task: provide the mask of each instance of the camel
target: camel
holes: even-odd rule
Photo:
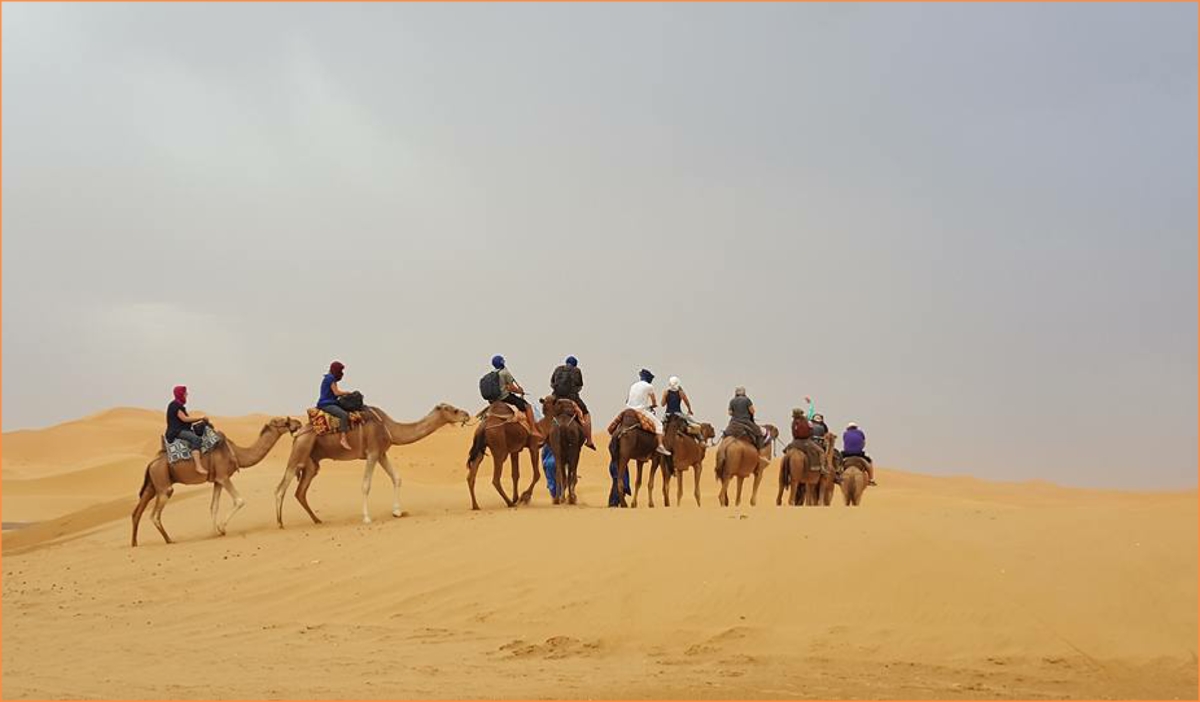
[[[760,450],[756,450],[754,444],[747,438],[725,436],[718,445],[715,470],[716,478],[721,485],[718,502],[723,506],[729,506],[728,486],[732,478],[737,477],[737,489],[736,504],[740,506],[744,478],[754,475],[750,505],[755,507],[757,492],[761,481],[764,468],[768,465],[772,457],[772,446],[773,436]]]
[[[467,461],[467,481],[474,511],[480,510],[475,493],[476,475],[486,453],[490,451],[493,458],[494,473],[492,482],[508,508],[529,503],[541,472],[537,458],[540,443],[522,421],[524,414],[518,414],[514,407],[502,401],[495,401],[487,408],[482,422],[474,437]],[[526,491],[518,496],[519,486],[519,454],[527,449],[530,454],[533,479]],[[505,459],[512,465],[513,498],[509,498],[501,484],[501,476]],[[543,433],[550,420],[549,416],[537,423]]]
[[[610,461],[616,464],[610,496],[616,495],[618,507],[625,508],[629,506],[622,486],[627,479],[630,460],[636,461],[637,467],[636,486],[633,490],[632,507],[637,508],[638,491],[641,485],[644,466],[648,460],[651,464],[651,477],[658,466],[661,456],[657,451],[657,438],[653,433],[642,428],[637,410],[625,409],[618,418],[616,431],[612,435],[609,443]]]
[[[784,492],[788,490],[788,505],[830,505],[834,491],[833,444],[836,437],[831,434],[824,452],[818,454],[819,458],[814,460],[809,453],[790,444],[780,461],[779,488],[776,504],[781,506]],[[820,469],[821,462],[828,468],[823,474]]]
[[[146,468],[138,502],[132,514],[132,547],[138,546],[138,529],[141,516],[151,500],[156,500],[151,519],[167,544],[173,543],[162,524],[161,514],[173,492],[173,484],[198,485],[213,480],[213,494],[210,508],[214,531],[219,535],[224,535],[229,521],[245,504],[230,478],[241,468],[248,468],[262,461],[284,433],[295,433],[302,426],[296,418],[272,418],[263,428],[254,444],[245,448],[238,446],[221,433],[223,441],[207,454],[200,456],[208,475],[200,474],[192,460],[168,464],[165,451],[160,451]],[[218,521],[219,503],[222,490],[228,491],[234,500],[234,507],[223,520]]]
[[[425,438],[446,424],[459,423],[465,426],[470,417],[467,412],[445,403],[439,403],[424,417],[413,423],[395,422],[380,408],[370,407],[365,410],[366,420],[346,434],[351,450],[341,448],[339,435],[334,433],[317,436],[310,425],[296,435],[284,474],[275,491],[277,526],[283,528],[282,512],[285,493],[294,477],[300,479],[294,496],[316,525],[321,523],[307,501],[307,493],[320,468],[319,462],[325,459],[336,461],[366,460],[362,486],[362,506],[363,524],[372,522],[369,512],[369,496],[375,465],[380,464],[394,485],[392,515],[397,518],[403,516],[399,506],[400,476],[393,470],[386,452],[393,446],[410,444]]]
[[[670,419],[665,427],[664,444],[672,452],[671,456],[660,459],[662,464],[664,501],[669,506],[668,488],[672,477],[677,478],[677,495],[676,506],[681,505],[683,490],[683,471],[694,467],[694,495],[698,507],[701,503],[700,494],[700,478],[703,460],[710,442],[715,438],[715,428],[706,422],[700,425],[701,436],[699,439],[683,430],[685,425],[683,419]],[[650,507],[653,507],[654,466],[652,464],[649,486]]]
[[[553,495],[553,504],[560,504],[566,502],[573,505],[577,502],[576,489],[579,456],[586,436],[586,430],[578,418],[578,407],[571,399],[555,399],[552,395],[542,399],[544,419],[538,424],[547,423],[548,429],[541,429],[555,457],[557,494]]]
[[[844,459],[844,465],[840,485],[844,498],[845,506],[859,506],[864,492],[868,485],[867,462],[859,456],[852,456]]]

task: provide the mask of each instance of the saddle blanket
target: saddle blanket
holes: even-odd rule
[[[608,433],[612,435],[616,434],[622,423],[622,419],[626,412],[632,412],[637,418],[641,428],[650,433],[655,434],[657,429],[652,420],[644,414],[635,410],[624,410],[612,421],[608,427]]]
[[[167,454],[168,464],[192,459],[192,448],[186,441],[179,439],[169,442],[163,437],[163,443]],[[222,437],[209,425],[201,438],[201,455],[207,454],[222,441]]]
[[[340,428],[340,419],[322,410],[315,408],[308,408],[307,412],[309,423],[313,428],[317,436],[338,432]],[[349,412],[351,428],[361,424],[366,420],[363,412]]]

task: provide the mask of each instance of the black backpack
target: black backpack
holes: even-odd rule
[[[480,380],[479,386],[481,395],[484,400],[491,402],[499,400],[502,394],[499,371],[493,370],[484,375]]]
[[[355,391],[348,394],[337,397],[337,404],[344,410],[348,412],[355,412],[364,410],[363,394],[359,391]]]
[[[579,386],[578,378],[576,377],[579,373],[578,369],[567,366],[561,366],[552,374],[551,383],[555,396],[560,398],[569,397],[575,393]]]

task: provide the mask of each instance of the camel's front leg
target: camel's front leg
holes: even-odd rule
[[[694,474],[694,496],[698,507],[701,506],[701,500],[700,489],[702,466],[702,461],[696,463],[693,468]]]
[[[742,496],[743,486],[745,477],[738,474],[737,479],[737,483],[736,500],[735,505],[740,507],[740,503]]]
[[[215,533],[219,534],[223,533],[218,523],[219,504],[222,488],[221,482],[214,481],[210,509],[213,529]]]
[[[729,506],[729,498],[728,491],[730,479],[730,476],[726,476],[721,479],[721,486],[718,497],[720,505],[724,507]]]
[[[653,500],[654,492],[655,476],[659,465],[657,460],[651,460],[650,464],[649,477],[647,486],[648,492],[648,503],[650,508],[655,508],[654,498]]]
[[[681,505],[683,490],[683,474],[682,470],[677,470],[675,475],[677,483],[677,498],[676,505],[677,507]]]
[[[394,488],[392,515],[397,518],[402,517],[402,512],[400,508],[399,496],[401,484],[401,479],[398,473],[391,466],[386,452],[380,454],[379,461],[385,472],[392,481]]]
[[[467,467],[468,469],[467,481],[471,498],[472,506],[472,511],[478,511],[480,508],[477,502],[475,491],[475,485],[477,473],[483,459],[481,454],[476,461],[472,462],[468,461]]]
[[[757,493],[764,474],[764,471],[761,467],[754,475],[754,479],[752,487],[752,494],[750,500],[750,504],[753,508],[756,504]]]
[[[289,462],[281,479],[275,491],[276,514],[278,527],[283,529],[282,514],[282,510],[284,498],[289,485],[299,469],[300,464]]]
[[[152,511],[152,521],[168,545],[172,542],[163,525],[161,519],[162,512],[173,491],[169,490],[157,492],[155,499],[155,504]]]
[[[221,535],[225,535],[227,525],[234,515],[242,509],[245,503],[229,478],[225,477],[223,485],[224,489],[229,492],[234,502],[234,505],[229,514],[226,515],[219,526],[218,530]]]
[[[369,513],[369,495],[375,466],[379,459],[379,455],[375,453],[368,453],[366,457],[366,463],[362,485],[363,499],[362,509],[363,515],[363,523],[368,524],[372,522]]]
[[[140,520],[146,508],[155,496],[155,491],[152,486],[148,486],[139,496],[139,501],[132,514],[132,530],[131,547],[137,547],[138,531]]]
[[[529,448],[531,460],[531,464],[533,476],[530,484],[526,490],[520,495],[519,504],[530,504],[534,490],[541,477],[542,470],[537,457],[537,450],[532,443]],[[517,478],[516,462],[514,456],[514,500],[517,500],[517,493],[515,489]]]
[[[312,520],[314,524],[318,524],[322,523],[310,506],[307,500],[307,495],[312,483],[319,471],[319,463],[310,458],[305,468],[296,489],[295,497]]]

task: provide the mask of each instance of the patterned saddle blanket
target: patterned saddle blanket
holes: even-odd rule
[[[308,408],[307,412],[309,423],[314,429],[315,434],[319,436],[338,432],[340,428],[340,419],[322,410],[315,408]],[[367,421],[363,411],[349,412],[351,429]]]
[[[192,448],[186,441],[179,439],[168,442],[163,436],[163,442],[167,455],[168,463],[173,463],[192,460]],[[222,436],[209,425],[201,437],[201,455],[207,454],[222,442]]]
[[[652,434],[656,434],[656,427],[653,421],[647,416],[636,410],[626,409],[616,416],[616,418],[608,425],[607,430],[610,435],[615,435],[621,426],[623,417],[630,412],[637,418],[640,428]]]

